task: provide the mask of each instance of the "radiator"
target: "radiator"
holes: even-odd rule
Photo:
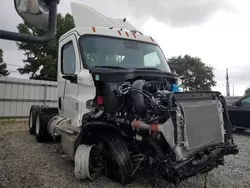
[[[180,104],[183,108],[184,114],[184,118],[185,122],[183,131],[184,145],[187,150],[194,150],[207,145],[218,144],[224,142],[224,128],[220,104],[217,100],[203,100],[199,101],[191,101],[185,102],[187,101],[180,102]]]

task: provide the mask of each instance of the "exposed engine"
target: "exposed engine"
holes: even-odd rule
[[[164,79],[157,81],[153,81],[137,80],[132,83],[128,82],[119,85],[116,83],[110,83],[101,87],[103,90],[97,98],[97,104],[102,104],[99,106],[99,110],[103,110],[103,116],[105,113],[106,120],[110,121],[114,120],[115,123],[122,121],[130,121],[130,123],[136,119],[142,120],[148,123],[155,122],[165,122],[169,117],[169,104],[172,108],[172,101],[168,101],[169,97],[171,97],[173,93],[170,92],[172,85]],[[100,103],[98,101],[102,95],[104,101]]]
[[[171,84],[169,84],[166,80],[146,82],[143,80],[136,80],[131,86],[130,83],[128,83],[122,84],[118,89],[118,93],[119,95],[124,97],[125,98],[131,98],[131,101],[133,105],[133,109],[134,119],[140,119],[148,123],[157,122],[164,122],[169,118],[168,109],[169,111],[168,104],[169,95],[171,94]]]
[[[167,180],[172,181],[177,181],[182,180],[199,172],[211,170],[219,165],[223,164],[225,154],[237,153],[231,134],[231,126],[225,108],[223,98],[218,92],[211,92],[207,91],[197,92],[172,92],[172,85],[165,79],[149,81],[139,79],[134,81],[122,83],[113,83],[97,84],[98,94],[96,98],[96,103],[90,105],[94,110],[90,113],[85,115],[83,119],[83,124],[87,123],[89,120],[93,121],[106,122],[117,128],[126,135],[127,143],[135,168],[143,165],[164,175]]]

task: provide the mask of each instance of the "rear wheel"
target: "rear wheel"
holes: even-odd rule
[[[119,136],[115,135],[104,135],[106,136],[102,136],[103,140],[104,152],[105,168],[105,172],[106,176],[113,180],[122,184],[125,185],[129,183],[132,180],[131,175],[133,172],[133,163],[132,163],[128,149],[125,143]]]
[[[38,113],[36,117],[35,130],[35,134],[37,142],[45,142],[51,140],[52,138],[49,134],[47,129],[48,123],[50,120],[54,115],[52,114],[44,114],[43,112],[39,112],[41,113]]]
[[[45,141],[42,128],[41,127],[40,116],[39,113],[36,117],[36,123],[35,130],[35,134],[37,142],[41,142]]]
[[[29,132],[32,136],[33,135],[35,134],[36,118],[36,117],[40,110],[40,106],[36,105],[32,105],[30,110],[29,117],[29,122],[28,124]]]

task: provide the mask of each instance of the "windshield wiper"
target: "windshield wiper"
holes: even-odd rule
[[[128,70],[128,68],[126,68],[118,66],[110,66],[106,65],[108,66],[102,65],[100,66],[95,66],[92,68],[106,68],[117,69]],[[140,68],[133,68],[131,69],[138,70],[153,70],[162,71],[162,70],[152,67],[144,67]]]
[[[94,66],[94,68],[107,68],[116,69],[120,69],[127,70],[127,68],[116,66],[106,66],[102,65],[104,66]]]
[[[134,69],[138,69],[141,70],[139,69],[144,70],[153,70],[162,71],[162,70],[152,67],[144,67],[142,68],[136,68]]]

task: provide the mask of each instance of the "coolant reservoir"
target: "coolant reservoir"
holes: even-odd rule
[[[176,83],[177,84],[172,84],[171,91],[174,92],[180,92],[180,88],[179,87],[181,83],[181,81],[178,77]]]
[[[176,84],[172,84],[172,86],[171,91],[174,92],[180,92],[181,90],[180,89],[181,81],[178,77],[177,80]]]
[[[180,90],[178,85],[174,84],[172,84],[172,90],[170,91],[175,92],[179,92]]]

